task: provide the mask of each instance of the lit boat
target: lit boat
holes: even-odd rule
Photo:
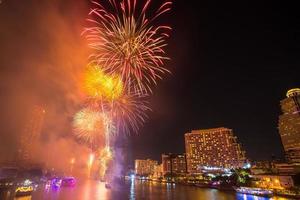
[[[29,180],[25,180],[25,181],[19,184],[17,184],[17,186],[15,190],[15,196],[24,196],[31,195],[32,191],[33,193],[34,188],[32,182]]]
[[[243,187],[234,187],[235,191],[239,193],[247,194],[252,195],[266,197],[272,197],[273,195],[273,191],[271,190],[259,188]]]
[[[75,186],[76,182],[75,178],[73,177],[66,177],[62,179],[61,186],[65,186],[70,187]]]

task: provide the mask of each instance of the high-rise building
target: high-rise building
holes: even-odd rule
[[[158,164],[158,162],[154,160],[148,159],[146,160],[135,160],[135,174],[137,175],[144,176],[153,175],[155,171],[155,169]]]
[[[280,101],[280,102],[282,113],[279,117],[279,123],[278,127],[282,142],[285,152],[286,157],[288,162],[296,165],[300,165],[300,88],[296,88],[288,91],[286,95],[286,98]]]
[[[155,179],[162,177],[163,177],[164,173],[163,175],[162,164],[159,164],[154,166],[154,171],[153,178],[157,178]]]
[[[33,149],[37,141],[39,140],[42,127],[44,119],[45,111],[42,106],[34,106],[30,112],[29,111],[29,116],[27,117],[28,121],[27,121],[23,130],[23,131],[20,136],[20,140],[17,158],[17,162],[21,164],[32,164],[32,159]]]
[[[181,174],[186,173],[186,158],[185,154],[174,154],[168,153],[170,154],[162,154],[162,163],[163,173],[164,175],[168,173],[173,174],[173,173],[177,174]]]
[[[201,172],[201,167],[212,167],[231,168],[235,168],[242,167],[245,162],[245,152],[241,148],[240,144],[237,143],[237,138],[233,134],[232,129],[225,128],[220,128],[209,129],[199,130],[194,130],[189,133],[185,133],[185,142],[187,165],[187,169],[188,173],[197,173]]]

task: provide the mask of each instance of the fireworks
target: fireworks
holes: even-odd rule
[[[84,91],[87,96],[87,107],[80,111],[75,115],[73,124],[76,137],[99,151],[99,158],[102,170],[101,176],[103,177],[109,163],[113,157],[109,142],[111,133],[124,133],[137,132],[141,125],[145,122],[147,110],[149,110],[147,98],[152,91],[152,87],[156,85],[158,80],[169,71],[164,65],[165,61],[169,59],[165,54],[164,48],[167,44],[166,39],[169,37],[170,27],[166,25],[159,25],[153,23],[158,17],[170,10],[172,2],[166,0],[152,15],[148,12],[152,0],[145,0],[143,5],[137,5],[137,0],[108,0],[103,4],[93,1],[95,8],[91,9],[88,21],[94,24],[90,27],[86,28],[83,33],[86,37],[93,52],[90,56],[90,63],[86,69],[82,83]]]
[[[110,101],[116,99],[122,94],[123,90],[123,85],[122,81],[118,75],[106,75],[99,66],[95,65],[89,65],[85,73],[84,80],[84,88],[88,96],[92,97],[93,98],[100,98],[105,99]]]
[[[165,55],[164,47],[167,45],[166,41],[170,27],[162,25],[158,26],[151,24],[157,17],[170,10],[172,3],[168,1],[162,4],[156,11],[153,17],[147,18],[146,13],[152,0],[147,0],[141,9],[137,9],[136,0],[123,0],[119,1],[115,0],[109,0],[110,8],[105,8],[105,6],[94,1],[96,7],[88,14],[92,17],[88,20],[93,23],[92,27],[86,28],[85,33],[90,47],[94,49],[95,53],[91,55],[92,61],[102,66],[103,71],[109,74],[116,73],[120,75],[125,84],[133,84],[133,87],[127,87],[127,89],[134,89],[134,92],[143,93],[151,92],[151,85],[156,84],[156,80],[162,78],[161,75],[169,71],[164,66],[164,61],[168,59]]]
[[[99,157],[100,161],[101,169],[100,173],[100,177],[103,178],[106,172],[108,164],[112,159],[113,157],[111,149],[107,146],[101,150],[100,153]]]
[[[74,119],[74,123],[73,123],[75,134],[77,138],[84,141],[93,147],[96,146],[100,146],[104,144],[105,142],[105,137],[108,131],[108,127],[110,123],[110,121],[106,114],[101,112],[96,111],[90,108],[85,108],[76,114]]]
[[[136,94],[127,94],[120,97],[121,98],[116,101],[111,105],[112,115],[112,116],[116,124],[116,126],[118,130],[123,132],[124,133],[130,133],[132,129],[136,134],[138,131],[140,126],[144,123],[146,118],[147,118],[147,113],[150,109],[148,106],[148,102],[146,99],[146,95],[141,96]]]

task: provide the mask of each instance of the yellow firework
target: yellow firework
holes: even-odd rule
[[[110,161],[111,161],[113,157],[111,149],[110,150],[109,146],[106,146],[106,147],[100,150],[99,157],[101,167],[100,174],[101,177],[104,178],[106,172]]]
[[[105,74],[99,66],[95,65],[89,65],[85,73],[84,78],[84,88],[87,95],[93,98],[100,98],[105,99],[110,101],[114,100],[120,96],[122,94],[123,90],[123,84],[121,79],[118,75],[114,74],[109,75]]]

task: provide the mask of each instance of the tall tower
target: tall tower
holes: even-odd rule
[[[40,135],[44,119],[45,111],[43,107],[39,106],[33,106],[31,110],[29,112],[25,126],[22,132],[21,133],[17,158],[17,162],[20,164],[26,164],[24,165],[32,164],[32,158],[34,145],[36,144],[40,137]]]
[[[202,167],[212,167],[233,168],[237,168],[242,167],[245,162],[245,152],[241,148],[240,144],[237,142],[237,138],[233,134],[232,129],[225,128],[220,128],[198,130],[194,130],[190,133],[185,133],[185,145],[186,151],[187,169],[188,173],[199,173]]]
[[[281,100],[280,102],[282,113],[279,117],[279,122],[278,127],[285,153],[286,158],[289,163],[297,165],[300,165],[300,88],[296,88],[288,91],[285,99]]]

